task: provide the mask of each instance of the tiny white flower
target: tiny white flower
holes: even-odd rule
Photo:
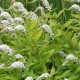
[[[80,11],[80,6],[76,4],[74,4],[69,8],[75,10]]]
[[[12,49],[8,46],[5,44],[1,45],[0,46],[0,50],[6,51],[5,52],[6,54],[7,52],[9,56],[12,56]]]
[[[31,20],[36,20],[38,17],[34,12],[31,12]]]
[[[54,35],[49,25],[45,24],[41,25],[43,26],[40,26],[39,30],[42,29],[43,29],[48,33],[50,34],[50,37],[54,36]]]
[[[46,9],[51,10],[51,8],[48,1],[46,0],[41,0]]]
[[[27,32],[26,31],[24,27],[25,26],[19,25],[15,26],[14,29],[15,31],[20,30],[23,32]]]
[[[29,76],[24,79],[26,80],[32,80],[34,79],[30,76]]]
[[[5,64],[0,64],[0,68],[3,68]]]
[[[49,77],[49,73],[45,73],[43,74],[36,79],[37,80],[41,80],[45,78]]]
[[[24,57],[20,54],[16,54],[15,56],[17,60],[18,59],[22,58]]]
[[[21,62],[19,61],[15,61],[17,62],[12,63],[9,68],[25,68],[24,64]]]
[[[10,14],[9,13],[4,11],[4,13],[3,11],[0,15],[1,18],[5,18],[6,19],[12,23],[14,22],[14,21]]]
[[[14,18],[14,22],[18,24],[19,23],[23,24],[24,22],[25,21],[21,18],[19,17],[15,17],[17,18]]]

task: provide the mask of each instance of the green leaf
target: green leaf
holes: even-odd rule
[[[60,79],[67,76],[69,73],[70,75],[70,71],[72,70],[69,70],[65,71],[62,75],[58,76],[55,77],[56,80]]]
[[[74,20],[75,22],[75,19],[71,19],[64,24],[64,28],[69,26]]]

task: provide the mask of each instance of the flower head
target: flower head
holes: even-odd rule
[[[6,51],[4,52],[6,53],[10,56],[12,56],[12,49],[10,49],[10,47],[4,44],[2,45],[0,45],[0,50]]]
[[[75,10],[80,11],[80,6],[76,4],[74,4],[68,9],[72,9]]]
[[[22,14],[27,15],[28,13],[28,12],[24,7],[22,8],[17,10],[17,12],[21,12]]]
[[[2,12],[0,15],[1,18],[5,18],[6,19],[12,23],[14,22],[13,18],[11,16],[8,12]]]
[[[15,56],[17,60],[18,59],[22,58],[24,57],[20,54],[16,54]]]
[[[3,26],[4,27],[9,27],[7,26],[11,25],[10,21],[6,20],[2,20],[1,23]]]
[[[34,12],[31,12],[31,20],[36,20],[38,17]]]
[[[48,33],[50,34],[50,38],[51,37],[55,35],[53,34],[51,29],[49,25],[45,24],[41,25],[43,26],[40,26],[39,30],[42,29],[43,29]]]
[[[17,12],[20,12],[26,15],[28,14],[28,12],[24,7],[24,5],[20,2],[14,2],[13,5],[8,9],[12,9]]]
[[[12,63],[9,68],[25,68],[23,63],[19,61],[15,61],[17,62]]]
[[[80,60],[78,58],[71,54],[67,55],[67,56],[65,60],[62,65],[63,66],[68,65],[66,64],[70,61],[68,60],[73,60],[74,62],[78,62]]]
[[[45,73],[43,74],[36,79],[37,80],[41,80],[45,78],[49,77],[49,73]]]
[[[29,75],[26,79],[25,77],[25,80],[32,80],[34,79],[30,76]]]
[[[24,22],[25,21],[21,18],[19,17],[15,17],[17,18],[14,18],[14,22],[18,24],[20,23],[23,24]]]
[[[25,33],[26,32],[25,28],[21,25],[18,25],[14,27],[14,29],[15,31],[20,30]]]
[[[14,9],[12,8],[20,9],[24,7],[22,3],[20,2],[14,2],[10,8],[8,9]]]
[[[67,55],[67,56],[65,60],[72,60],[77,61],[78,59],[78,58],[71,54]]]
[[[48,1],[46,0],[41,0],[46,9],[51,10],[51,8]]]

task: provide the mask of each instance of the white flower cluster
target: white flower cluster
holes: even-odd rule
[[[49,77],[49,73],[44,73],[35,80],[42,80]],[[26,80],[32,80],[34,79],[30,76],[29,76],[24,79]]]
[[[49,77],[49,73],[45,73],[43,74],[36,79],[37,80],[41,80],[45,78]]]
[[[48,1],[46,0],[41,0],[46,9],[51,10],[51,8]]]
[[[73,60],[77,62],[78,58],[71,54],[67,55],[67,56],[65,60]]]
[[[24,79],[26,80],[32,80],[34,79],[30,76],[29,76]]]
[[[26,31],[23,25],[16,25],[18,26],[11,27],[7,27],[3,28],[0,32],[1,34],[5,33],[3,34],[10,34],[14,36],[16,36],[16,31],[19,31],[17,30],[24,32],[25,34]]]
[[[80,6],[76,4],[74,4],[69,8],[75,10],[80,11]]]
[[[11,23],[15,22],[14,21],[14,20],[8,12],[3,11],[0,15],[0,17],[7,20]]]
[[[29,14],[28,13],[28,11],[24,8],[20,8],[22,9],[18,9],[17,12],[20,12],[24,14],[25,15]]]
[[[8,46],[5,44],[1,45],[0,46],[0,50],[6,51],[4,52],[6,53],[10,56],[12,56],[12,49]]]
[[[12,24],[7,20],[3,20],[2,19],[1,24],[4,24],[1,26],[5,27],[7,27]]]
[[[13,5],[8,9],[12,9],[16,11],[17,13],[17,11],[20,12],[21,12],[26,15],[28,14],[28,11],[26,10],[21,2],[14,2]]]
[[[67,65],[67,64],[69,60],[73,60],[74,62],[78,62],[80,60],[78,58],[71,54],[67,55],[67,56],[63,64],[62,63],[63,66]]]
[[[12,63],[9,68],[25,68],[24,64],[21,62],[19,61],[15,61],[17,62]]]
[[[23,24],[24,22],[24,20],[23,19],[19,17],[15,17],[14,19],[14,23],[19,24]]]
[[[50,37],[54,36],[54,35],[49,25],[45,24],[41,25],[43,26],[40,26],[39,30],[42,29],[43,29],[48,33],[50,34]]]
[[[26,30],[23,25],[18,25],[14,27],[14,29],[15,31],[20,30],[25,33],[26,31]]]
[[[34,20],[35,20],[39,17],[33,12],[31,12],[31,18],[29,19]]]
[[[20,54],[16,54],[15,56],[17,60],[18,59],[22,58],[24,57]]]
[[[0,64],[0,68],[3,68],[5,64]]]

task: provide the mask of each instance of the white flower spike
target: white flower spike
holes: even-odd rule
[[[14,1],[13,5],[8,9],[12,9],[16,11],[17,12],[21,12],[26,15],[28,14],[28,12],[24,7],[24,5],[20,2],[16,2]]]
[[[6,20],[2,20],[1,23],[3,27],[9,27],[7,26],[11,25],[10,21]]]
[[[68,9],[72,9],[76,11],[76,12],[79,11],[80,11],[80,6],[76,4],[74,4]]]
[[[30,76],[29,75],[26,79],[25,77],[25,80],[32,80],[34,79]]]
[[[77,62],[78,58],[71,54],[67,55],[67,56],[65,60],[73,60]]]
[[[36,20],[38,17],[34,12],[31,12],[31,20]]]
[[[2,45],[0,45],[0,50],[6,51],[4,52],[6,53],[10,56],[12,56],[12,49],[10,49],[10,47],[4,44]]]
[[[5,18],[7,20],[11,23],[15,22],[14,21],[14,20],[8,12],[3,11],[0,15],[1,18]]]
[[[50,37],[54,36],[54,35],[49,25],[45,24],[41,25],[43,26],[40,26],[39,30],[42,29],[43,29],[48,33],[50,34]]]
[[[26,31],[23,25],[18,25],[14,27],[14,29],[15,31],[20,30],[25,33]]]
[[[22,58],[24,57],[20,54],[16,54],[15,56],[17,60],[18,59]]]
[[[63,66],[67,65],[69,61],[69,60],[73,60],[75,62],[79,62],[79,59],[73,55],[71,54],[67,55],[67,56],[65,60],[62,65]]]
[[[14,19],[14,23],[19,24],[23,24],[24,22],[24,20],[23,19],[19,17],[15,17]]]
[[[37,80],[41,80],[45,78],[49,77],[49,73],[45,73],[43,74],[36,79]]]
[[[46,0],[41,0],[46,9],[51,10],[51,8],[48,1]]]
[[[8,68],[25,68],[24,64],[22,62],[18,61],[17,61],[13,63],[12,63],[10,67]]]

